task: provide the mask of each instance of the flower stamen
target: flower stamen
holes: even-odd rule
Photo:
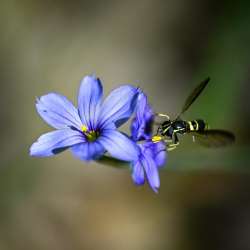
[[[86,136],[87,140],[91,142],[95,141],[98,137],[99,136],[99,132],[94,130],[90,130],[90,132],[87,127],[88,126],[82,125],[81,130],[84,134]]]
[[[88,130],[87,126],[83,125],[82,124],[81,131],[84,133],[88,131]]]

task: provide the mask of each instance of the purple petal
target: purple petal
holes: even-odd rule
[[[144,170],[140,160],[139,160],[133,165],[132,174],[132,178],[135,184],[138,185],[143,185],[145,182]]]
[[[103,91],[101,83],[99,79],[94,76],[87,76],[82,79],[80,86],[78,97],[78,107],[80,116],[83,124],[87,126],[89,130],[91,130],[95,129],[96,120],[98,115],[102,96],[103,95]]]
[[[36,142],[31,145],[30,150],[30,155],[33,156],[42,157],[46,157],[54,155],[73,145],[86,141],[82,134],[77,131],[70,129],[61,129],[63,130],[58,130],[47,133],[40,136]]]
[[[132,162],[137,160],[138,158],[139,153],[139,149],[137,145],[131,140],[126,136],[119,132],[115,130],[106,129],[108,130],[103,130],[102,135],[97,139],[110,154],[112,156],[118,159]]]
[[[147,178],[149,184],[153,190],[153,191],[157,193],[160,186],[160,182],[158,170],[156,165],[154,161],[151,157],[144,154],[143,153],[143,157],[141,157],[142,164],[144,167],[144,168]]]
[[[138,100],[136,110],[136,114],[131,124],[131,132],[133,140],[137,141],[140,140],[145,140],[150,139],[150,138],[152,134],[152,123],[154,119],[154,114],[152,109],[148,103],[147,98],[145,94],[141,92],[138,97]]]
[[[112,122],[116,124],[117,127],[121,125],[129,119],[135,108],[137,96],[138,94],[137,88],[134,87],[129,85],[124,85],[120,87],[115,89],[114,89],[104,101],[100,111],[100,115],[98,121],[98,126],[101,127],[105,126],[105,124]]]
[[[165,144],[163,142],[159,142],[157,143],[153,143],[155,144],[154,151],[154,160],[158,168],[159,167],[164,167],[166,163],[167,159],[167,155],[166,148]]]
[[[74,106],[65,96],[55,93],[49,93],[49,94],[42,96],[41,97],[37,99],[36,107],[39,114],[49,125],[53,127],[58,129],[62,129],[71,126],[78,128],[81,126],[81,121],[77,110]]]
[[[150,141],[148,141],[143,144],[141,144],[141,148],[142,148],[144,154],[149,156],[154,160],[157,167],[163,167],[166,163],[167,154],[166,151],[166,145],[162,142],[154,143]]]
[[[82,160],[86,160],[86,161],[90,160],[94,160],[97,159],[103,155],[105,151],[104,147],[97,141],[93,142],[88,142],[75,145],[71,147],[72,153],[77,157]]]

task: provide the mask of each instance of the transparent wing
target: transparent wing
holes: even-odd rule
[[[184,113],[184,112],[188,110],[188,109],[191,105],[197,98],[201,93],[207,85],[210,80],[210,78],[208,77],[197,86],[188,97],[186,100],[186,101],[183,106],[183,107],[179,116]]]
[[[195,137],[195,142],[197,142],[203,146],[208,147],[223,147],[231,144],[235,142],[235,138],[234,134],[228,131],[216,129],[212,129],[210,130],[206,130],[203,132],[194,132],[190,133]]]

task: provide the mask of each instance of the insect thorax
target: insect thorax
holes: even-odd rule
[[[167,121],[165,121],[161,124],[160,129],[160,133],[164,136],[171,136],[172,132],[173,134],[172,124],[171,126],[171,121],[169,120]]]
[[[172,137],[173,133],[176,133],[183,134],[187,132],[188,125],[186,121],[180,120],[177,120],[173,121],[166,121],[162,123],[161,128],[161,134],[164,136]]]
[[[163,136],[172,137],[173,133],[184,134],[190,132],[200,132],[204,131],[208,127],[206,123],[203,120],[199,119],[190,121],[186,121],[179,119],[181,120],[176,120],[172,121],[168,120],[163,122],[160,128],[160,132]]]

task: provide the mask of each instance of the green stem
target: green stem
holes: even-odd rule
[[[98,162],[98,163],[106,165],[111,167],[127,169],[129,168],[129,162],[119,160],[114,158],[110,156],[104,156],[99,159],[95,161]]]

